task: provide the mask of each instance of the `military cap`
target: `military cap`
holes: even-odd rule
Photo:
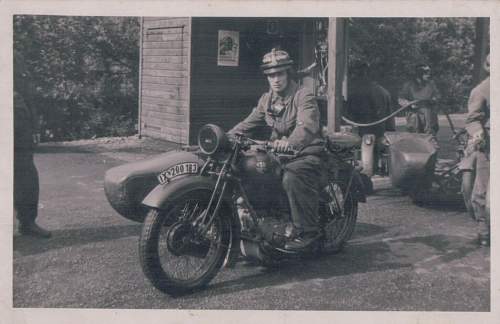
[[[264,74],[270,74],[286,70],[291,68],[293,64],[293,60],[291,60],[289,55],[286,51],[282,50],[278,50],[273,48],[272,51],[264,55],[262,62],[261,68]]]

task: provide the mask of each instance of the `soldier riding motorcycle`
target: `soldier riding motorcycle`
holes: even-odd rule
[[[170,294],[184,293],[207,285],[223,265],[232,266],[241,255],[268,265],[273,265],[285,258],[313,255],[319,252],[335,252],[340,250],[353,232],[357,216],[357,204],[366,201],[359,173],[354,167],[355,160],[354,151],[360,144],[360,137],[352,134],[332,133],[323,138],[319,130],[319,117],[316,102],[287,78],[292,62],[285,51],[274,51],[265,56],[263,68],[268,77],[271,90],[262,96],[258,107],[241,123],[227,133],[215,125],[205,125],[198,134],[198,151],[170,152],[153,160],[114,168],[107,172],[105,184],[106,194],[112,206],[123,215],[140,221],[146,211],[139,247],[142,268],[147,278],[159,289]],[[273,132],[270,141],[257,141],[248,136],[252,127],[270,125]],[[286,81],[280,72],[285,72]]]

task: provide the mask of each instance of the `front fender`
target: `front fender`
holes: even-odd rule
[[[182,195],[192,190],[201,189],[214,190],[216,182],[215,179],[204,176],[197,175],[193,176],[187,176],[170,182],[166,184],[159,184],[143,199],[142,204],[151,208],[164,209],[169,202],[173,201]]]

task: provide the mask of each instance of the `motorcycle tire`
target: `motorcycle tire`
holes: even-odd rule
[[[187,234],[183,235],[184,223],[175,218],[177,212],[183,211],[193,201],[202,206],[201,208],[194,207],[191,214],[195,214],[195,210],[203,211],[203,205],[207,205],[211,194],[211,190],[201,189],[194,189],[184,193],[173,202],[168,204],[162,209],[151,209],[144,222],[139,242],[139,252],[142,269],[145,275],[154,286],[161,291],[173,296],[185,294],[204,287],[213,279],[222,266],[230,244],[231,227],[228,215],[224,215],[225,208],[221,208],[221,212],[215,218],[212,226],[208,232],[212,238],[206,240],[211,242],[196,248],[184,248],[195,241],[186,240]],[[206,259],[197,270],[201,271],[192,275],[187,274],[194,269],[193,263]],[[184,265],[187,269],[179,269]],[[189,232],[189,228],[184,231]],[[165,237],[161,236],[165,232]]]
[[[476,220],[476,219],[471,200],[472,196],[472,192],[474,184],[475,177],[474,172],[466,170],[468,171],[462,171],[462,175],[461,190],[463,199],[465,207],[468,213],[472,219]]]
[[[329,213],[326,215],[324,214],[319,216],[327,220],[324,224],[325,237],[322,248],[323,253],[336,253],[342,250],[346,243],[351,237],[354,231],[358,212],[358,202],[353,196],[352,192],[347,192],[346,183],[338,181],[331,181],[328,185],[329,188],[333,188],[334,196],[331,196],[331,191],[327,193],[333,200],[329,202],[320,202],[320,213]],[[338,202],[340,206],[335,206],[334,201]],[[331,226],[336,226],[335,229],[330,230]],[[341,205],[344,206],[342,211]],[[334,208],[329,207],[334,206]]]

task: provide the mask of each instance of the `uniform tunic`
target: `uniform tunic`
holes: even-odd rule
[[[287,194],[290,206],[292,222],[299,231],[308,232],[314,232],[318,230],[317,214],[318,210],[319,192],[325,177],[324,144],[320,130],[320,119],[318,106],[314,96],[310,91],[299,87],[293,80],[289,84],[282,95],[270,91],[262,95],[257,105],[248,117],[234,127],[229,133],[240,133],[250,136],[256,131],[265,127],[270,127],[272,131],[270,138],[271,141],[285,137],[293,148],[299,151],[296,158],[285,164],[282,182],[283,187]]]
[[[349,88],[349,95],[347,105],[347,111],[352,120],[359,123],[371,123],[385,117],[391,113],[391,97],[388,91],[377,83],[369,80],[353,80]],[[394,119],[390,119],[385,122],[372,126],[359,128],[360,137],[366,134],[374,134],[378,138],[384,135],[385,130],[394,130]]]
[[[489,146],[483,150],[474,152],[464,158],[464,163],[461,164],[462,169],[470,169],[475,170],[475,180],[471,200],[475,215],[479,223],[479,233],[484,234],[489,233],[489,224],[490,220],[489,207],[489,173],[490,169],[489,164]],[[475,133],[482,131],[489,126],[490,106],[490,78],[488,77],[472,90],[468,102],[468,115],[466,121],[466,129],[469,135],[473,137]]]
[[[437,113],[430,103],[426,102],[418,103],[418,107],[416,113],[410,112],[407,117],[407,129],[411,132],[431,134],[435,136],[439,130],[439,126]],[[434,81],[430,81],[420,86],[416,81],[410,81],[405,83],[398,97],[409,101],[420,100],[432,100],[437,99],[441,96]]]

